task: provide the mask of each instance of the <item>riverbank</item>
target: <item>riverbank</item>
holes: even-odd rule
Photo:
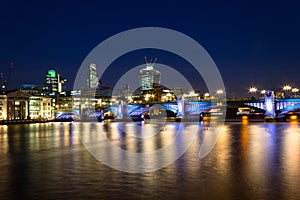
[[[97,120],[58,120],[54,119],[48,120],[43,119],[43,120],[36,119],[32,119],[28,120],[29,119],[25,119],[23,120],[0,120],[0,125],[19,124],[25,124],[38,123],[57,122],[70,122],[74,121],[79,122],[97,122]],[[225,120],[225,122],[242,122],[246,121],[250,123],[253,122],[265,122],[264,118],[261,117],[257,118],[252,118],[250,117],[246,119],[242,119],[242,117],[227,117]],[[172,117],[166,119],[166,122],[181,122],[179,121],[186,122],[194,122],[198,120],[194,118],[186,118],[183,120],[178,120],[174,117]],[[112,122],[132,122],[136,120],[124,119],[109,119],[103,121],[107,123]],[[279,122],[284,122],[289,121],[291,120],[283,120]],[[205,121],[209,122],[211,120],[207,119],[203,121]],[[144,122],[150,122],[150,120],[149,119]],[[155,124],[155,120],[151,122]],[[295,120],[298,121],[298,120],[299,119]]]
[[[38,123],[43,123],[52,122],[56,121],[56,120],[38,119],[19,119],[17,120],[0,120],[0,125],[18,124],[23,124]]]

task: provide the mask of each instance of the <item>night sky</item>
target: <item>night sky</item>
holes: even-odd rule
[[[184,1],[175,2],[153,1],[125,1],[109,3],[105,1],[89,1],[85,3],[77,3],[73,1],[1,1],[0,10],[1,34],[0,41],[0,71],[7,74],[12,61],[15,65],[9,85],[10,89],[17,88],[24,83],[43,83],[47,69],[54,67],[68,79],[67,88],[71,89],[78,69],[86,56],[94,47],[107,38],[122,31],[134,28],[151,26],[169,28],[183,33],[191,37],[201,44],[208,52],[220,70],[229,96],[242,96],[246,94],[249,87],[253,85],[263,89],[269,88],[279,90],[285,83],[289,83],[296,87],[300,87],[300,4],[296,1],[281,1],[277,3],[273,1],[238,1],[229,3],[225,1],[210,3],[206,1],[195,3]],[[182,70],[197,90],[205,88],[199,78],[186,68],[187,63],[166,52],[144,50],[125,55],[112,64],[110,69],[119,75],[131,67],[144,64],[143,56],[158,57],[158,62]],[[114,81],[109,75],[102,78],[104,84],[112,87]]]

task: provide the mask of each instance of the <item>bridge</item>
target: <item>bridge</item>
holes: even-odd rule
[[[262,99],[243,100],[233,101],[227,101],[227,105],[247,106],[256,110],[264,111],[266,117],[276,118],[280,116],[285,116],[286,113],[295,111],[299,109],[300,109],[300,98],[284,98],[286,99],[279,98],[275,98],[274,96],[274,92],[270,90],[269,90],[267,91],[266,92],[265,97]]]
[[[300,109],[300,98],[296,98],[298,99],[275,99],[274,101],[276,112],[276,113],[281,114],[282,114]],[[257,108],[263,110],[265,110],[265,100],[261,99],[262,100],[252,100],[240,101],[241,105],[250,106],[248,107]]]
[[[180,117],[192,115],[199,115],[204,112],[220,106],[217,106],[209,101],[190,102],[186,102],[180,98],[175,102],[168,102],[153,104],[124,104],[120,99],[117,105],[108,106],[107,109],[95,112],[91,112],[87,114],[87,119],[103,119],[105,113],[109,111],[113,113],[118,119],[129,118],[143,118],[144,114],[155,108],[161,108],[174,115]],[[284,116],[286,113],[300,109],[300,98],[286,99],[276,99],[274,96],[274,91],[268,90],[265,95],[264,99],[248,99],[228,100],[224,106],[238,107],[243,106],[247,106],[253,109],[264,113],[265,117],[276,118],[279,116]],[[68,117],[65,113],[59,117]]]
[[[275,118],[279,116],[283,116],[287,113],[300,109],[300,98],[276,99],[273,91],[267,90],[265,95],[263,99],[239,100],[228,100],[225,106],[237,106],[235,107],[243,106],[247,106],[253,109],[264,113],[265,117]],[[172,112],[177,116],[198,115],[203,112],[207,111],[211,109],[220,106],[213,105],[210,101],[190,102],[184,102],[183,100],[179,100],[176,102],[171,102],[155,104],[160,106],[166,110]],[[124,114],[131,117],[134,116],[139,116],[151,109],[151,106],[144,104],[130,104],[126,106]],[[120,111],[120,105],[118,106],[112,106],[108,108],[118,116]]]
[[[124,106],[120,104],[114,106],[110,106],[107,108],[117,116],[117,118],[123,118],[124,115],[132,118],[133,117],[137,117],[141,116],[145,113],[150,111],[152,109],[157,108],[161,108],[167,111],[172,113],[177,116],[192,115],[198,115],[202,112],[209,110],[213,107],[211,102],[206,101],[204,102],[184,102],[182,106],[179,105],[182,103],[176,102],[159,103],[155,104],[129,104]]]

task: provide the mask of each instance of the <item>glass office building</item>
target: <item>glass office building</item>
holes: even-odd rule
[[[149,90],[153,90],[154,89],[154,85],[159,85],[160,83],[160,81],[161,73],[153,68],[154,63],[147,63],[146,66],[146,68],[140,70],[139,73],[139,77],[141,89],[143,91]]]
[[[92,63],[90,63],[88,67],[88,72],[87,83],[87,87],[90,88],[97,88],[98,86],[99,81],[99,77],[97,72],[97,68],[96,64]]]

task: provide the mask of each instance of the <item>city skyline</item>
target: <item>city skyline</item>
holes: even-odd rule
[[[94,47],[107,38],[115,34],[132,28],[150,26],[164,27],[176,30],[188,35],[201,44],[209,53],[221,72],[228,95],[236,96],[240,93],[244,94],[248,87],[255,86],[265,89],[272,89],[277,90],[286,84],[291,84],[297,87],[300,83],[297,76],[300,72],[299,48],[300,40],[299,36],[300,30],[298,21],[299,15],[299,3],[291,1],[286,3],[253,2],[245,5],[241,3],[202,3],[201,7],[186,4],[182,6],[160,2],[160,6],[155,8],[156,15],[148,16],[147,11],[153,10],[144,6],[142,10],[134,2],[120,3],[120,7],[107,3],[82,4],[74,3],[70,5],[65,2],[60,3],[50,2],[30,4],[19,2],[8,2],[3,4],[2,20],[3,32],[1,32],[1,51],[0,70],[6,77],[9,71],[10,63],[14,62],[14,67],[9,85],[13,88],[18,88],[24,83],[44,80],[39,75],[44,73],[49,67],[54,66],[61,73],[68,77],[67,88],[72,89],[77,70],[85,57]],[[194,75],[192,71],[186,68],[192,67],[180,58],[167,52],[157,51],[146,49],[121,56],[111,66],[112,70],[120,74],[134,66],[143,64],[142,56],[159,57],[157,62],[179,69],[184,69],[194,84],[198,85],[199,77]],[[103,82],[112,87],[114,81],[104,77]],[[16,11],[11,16],[11,10]]]
[[[145,91],[153,89],[154,85],[160,85],[172,90],[180,89],[186,93],[194,91],[204,96],[206,95],[204,94],[217,95],[218,91],[208,91],[208,90],[203,80],[201,80],[201,87],[198,87],[186,81],[184,75],[177,71],[174,71],[172,67],[156,63],[157,58],[155,58],[155,62],[151,63],[147,61],[141,65],[135,67],[131,69],[131,73],[125,76],[120,72],[123,76],[121,78],[118,76],[114,77],[113,87],[110,89],[118,90],[122,90],[125,86],[133,92],[137,90]],[[46,71],[46,76],[42,82],[34,82],[24,83],[17,88],[7,90],[3,90],[4,94],[7,92],[17,91],[16,90],[36,89],[40,92],[42,96],[46,95],[55,96],[55,93],[59,93],[72,92],[75,88],[61,88],[67,83],[67,77],[62,78],[62,74],[58,70],[53,67],[49,67]],[[264,96],[266,90],[271,90],[275,92],[279,95],[284,94],[290,96],[298,96],[300,90],[298,85],[287,83],[283,85],[273,85],[272,89],[256,84],[257,85],[252,84],[245,87],[243,92],[233,96],[232,93],[227,93],[227,98],[232,98],[255,97]],[[110,88],[110,85],[103,84],[101,79],[107,80],[105,77],[115,72],[109,70],[101,77],[98,76],[97,67],[96,63],[89,63],[86,67],[86,78],[85,75],[86,84],[81,89],[87,88],[92,89],[96,89],[100,86],[104,86],[106,88]],[[151,86],[151,78],[148,71],[152,71],[160,75],[152,80],[153,86]],[[161,71],[163,79],[161,83]],[[134,80],[137,75],[138,79]],[[229,91],[221,91],[225,93]]]
[[[278,199],[283,200],[300,199],[300,190],[297,186],[300,178],[300,22],[300,2],[295,0],[279,1],[220,1],[59,1],[55,0],[31,1],[9,0],[0,3],[0,167],[0,199],[80,199],[249,199]]]

